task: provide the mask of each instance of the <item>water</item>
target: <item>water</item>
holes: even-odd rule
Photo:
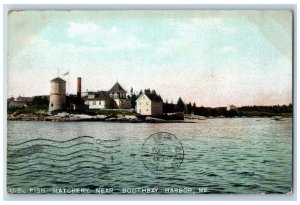
[[[158,193],[166,193],[166,188],[188,188],[195,193],[199,193],[199,188],[206,193],[235,193],[244,194],[267,193],[287,193],[291,191],[292,183],[292,119],[285,119],[281,121],[276,121],[265,118],[261,119],[247,118],[236,118],[232,119],[210,119],[189,124],[185,123],[167,124],[131,123],[83,122],[40,122],[8,121],[7,182],[8,192],[12,192],[20,187],[25,193],[29,193],[30,188],[45,188],[47,193],[53,193],[53,188],[88,188],[90,193],[94,193],[97,187],[114,188],[113,193],[122,193],[124,188],[128,189],[141,187],[158,188]],[[155,173],[147,168],[143,162],[142,149],[143,144],[148,137],[156,132],[168,132],[174,134],[181,143],[184,151],[184,158],[179,167]]]

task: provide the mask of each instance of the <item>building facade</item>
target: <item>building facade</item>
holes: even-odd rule
[[[131,107],[131,102],[127,97],[127,93],[118,82],[108,91],[105,91],[89,92],[83,97],[84,103],[84,104],[88,106],[89,109],[130,109]]]
[[[89,109],[113,109],[114,107],[115,102],[114,101],[109,95],[106,91],[99,91],[97,92],[88,92],[86,96],[83,98],[85,105],[87,105]]]
[[[19,96],[16,98],[13,97],[8,100],[8,107],[13,108],[11,107],[20,108],[26,107],[32,103],[33,99],[33,97],[29,97]]]
[[[163,103],[162,98],[155,93],[151,93],[145,92],[136,100],[136,109],[138,114],[148,116],[157,116],[163,114]]]
[[[128,98],[127,100],[127,93],[117,81],[114,86],[108,91],[110,97],[114,100],[115,104],[116,105],[114,105],[116,109],[130,109],[131,107],[131,102]]]
[[[66,81],[58,77],[50,81],[50,92],[49,107],[49,111],[52,111],[64,109],[66,108]]]

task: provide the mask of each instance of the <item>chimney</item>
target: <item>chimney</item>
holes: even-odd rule
[[[77,99],[79,103],[81,99],[81,77],[78,77],[77,80]]]

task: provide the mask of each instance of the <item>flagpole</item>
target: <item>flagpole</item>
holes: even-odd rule
[[[69,72],[68,77],[68,83],[69,95],[70,97],[70,72],[68,71]]]

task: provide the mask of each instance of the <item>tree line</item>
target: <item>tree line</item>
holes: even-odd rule
[[[176,103],[170,103],[166,100],[163,104],[163,113],[171,113],[182,112],[185,114],[191,114],[203,116],[211,116],[215,117],[219,116],[230,117],[236,117],[234,116],[243,117],[241,116],[252,117],[256,116],[263,117],[268,117],[276,115],[291,116],[293,112],[293,107],[291,103],[288,105],[283,105],[261,106],[244,106],[232,109],[228,109],[227,107],[219,107],[213,108],[211,107],[197,106],[195,102],[191,103],[185,103],[181,97],[179,97]],[[137,99],[143,92],[141,89],[139,92],[134,92],[132,88],[128,97],[131,101],[132,108],[135,108]],[[152,92],[156,94],[156,90],[145,89],[144,92]]]
[[[247,106],[237,107],[232,109],[228,107],[218,107],[214,108],[201,106],[199,107],[194,103],[189,102],[189,103],[185,104],[181,98],[179,98],[176,104],[164,102],[163,109],[165,113],[180,112],[184,112],[184,114],[191,114],[203,116],[211,116],[215,117],[219,116],[230,117],[240,117],[244,116],[249,117],[269,117],[277,115],[282,116],[291,116],[293,112],[293,107],[291,103],[288,105],[284,105],[262,106]]]

